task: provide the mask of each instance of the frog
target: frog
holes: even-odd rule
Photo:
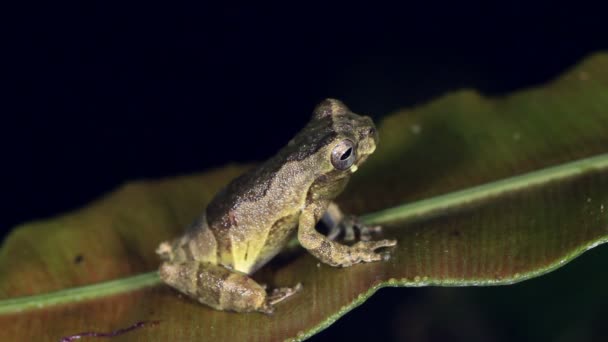
[[[277,304],[292,296],[302,289],[301,282],[291,287],[284,287],[267,290],[265,285],[259,284],[250,276],[283,250],[290,240],[296,238],[300,245],[322,263],[336,267],[349,267],[356,264],[387,260],[390,256],[387,247],[395,246],[397,241],[389,239],[372,240],[371,237],[380,231],[380,227],[368,227],[354,216],[343,214],[334,200],[345,188],[350,178],[375,150],[380,138],[371,117],[353,113],[341,100],[327,99],[316,106],[311,119],[302,130],[271,158],[237,177],[216,194],[203,212],[186,230],[182,236],[160,244],[156,251],[162,261],[159,270],[160,279],[166,284],[195,300],[212,308],[225,311],[273,313]],[[329,234],[323,234],[315,228],[320,220],[330,226]],[[341,230],[347,238],[339,241]],[[349,244],[358,233],[360,239]]]

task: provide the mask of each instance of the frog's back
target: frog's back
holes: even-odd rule
[[[314,119],[283,148],[273,158],[235,179],[216,195],[207,208],[206,213],[209,227],[217,241],[219,262],[242,272],[251,273],[277,254],[294,233],[297,227],[300,214],[308,201],[320,201],[310,197],[311,189],[317,180],[324,178],[333,168],[328,161],[328,152],[323,148],[332,143],[336,137],[335,123],[329,115]],[[336,191],[327,191],[333,195]]]
[[[218,246],[218,259],[220,263],[246,273],[251,273],[263,265],[280,251],[293,235],[297,226],[300,212],[306,200],[307,192],[301,189],[308,189],[314,179],[300,169],[306,165],[301,162],[266,163],[238,177],[216,196],[208,206],[206,212],[209,225],[215,236]]]

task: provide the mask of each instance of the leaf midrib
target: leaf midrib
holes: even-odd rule
[[[596,170],[608,169],[608,153],[561,164],[499,180],[457,191],[382,210],[362,216],[363,223],[378,224],[415,219],[448,209],[474,203],[489,198],[555,181],[578,176]],[[55,305],[72,303],[104,297],[127,292],[159,284],[160,280],[156,271],[89,285],[71,288],[43,294],[0,300],[0,314],[16,313],[39,308],[44,308]],[[513,283],[515,279],[509,279],[509,283]],[[546,273],[541,270],[535,274]],[[391,287],[399,284],[390,283]]]

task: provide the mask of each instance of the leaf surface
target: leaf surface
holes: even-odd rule
[[[377,152],[363,165],[339,201],[347,211],[363,214],[368,222],[383,222],[386,236],[399,240],[390,261],[338,269],[321,264],[306,252],[279,259],[254,276],[270,286],[288,286],[302,281],[305,290],[278,307],[274,316],[217,312],[180,296],[157,280],[154,272],[159,262],[154,251],[159,242],[179,235],[183,227],[198,215],[219,188],[247,167],[233,166],[190,176],[130,183],[76,212],[16,227],[0,250],[0,340],[53,340],[83,331],[113,331],[140,321],[161,321],[158,325],[145,327],[114,339],[131,341],[208,339],[261,341],[304,338],[327,326],[382,286],[455,286],[508,284],[546,273],[608,239],[608,54],[594,55],[550,84],[499,98],[486,98],[472,91],[453,92],[430,103],[386,117],[379,125],[381,141]]]

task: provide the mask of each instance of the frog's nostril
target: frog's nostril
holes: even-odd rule
[[[368,136],[369,134],[370,136],[375,135],[376,131],[377,130],[373,127],[371,128],[369,128],[368,132]]]

